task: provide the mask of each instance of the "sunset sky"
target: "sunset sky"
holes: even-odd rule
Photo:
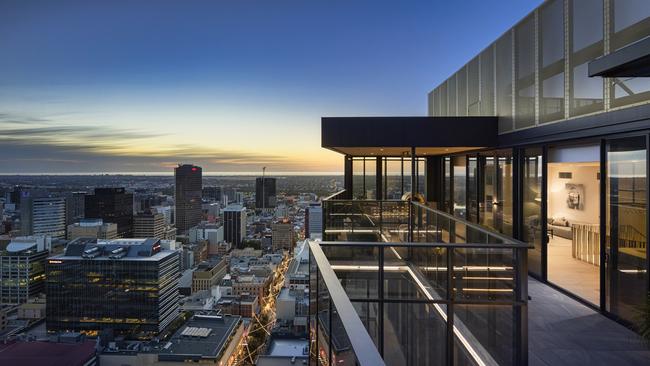
[[[201,165],[206,172],[257,172],[265,165],[270,172],[341,172],[342,157],[320,147],[320,116],[427,115],[427,93],[540,3],[541,0],[392,1],[364,0],[56,1],[0,0],[0,173],[169,172],[179,161]]]

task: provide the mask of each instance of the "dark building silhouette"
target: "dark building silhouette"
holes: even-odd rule
[[[186,233],[191,227],[195,226],[201,221],[202,211],[202,168],[189,164],[184,164],[175,168],[175,202],[176,208],[175,212],[176,226],[180,234]]]
[[[267,208],[272,208],[276,206],[276,178],[262,177],[258,177],[256,180],[256,208],[260,209]]]
[[[209,201],[222,201],[222,198],[223,190],[221,186],[210,186],[206,187],[203,187],[202,192],[203,199],[205,199]]]
[[[242,205],[236,204],[232,204],[225,208],[223,212],[224,214],[224,241],[231,243],[234,247],[238,247],[241,244],[246,233],[246,210]]]
[[[85,195],[85,201],[84,214],[85,218],[99,218],[108,223],[117,223],[118,237],[132,237],[133,215],[133,194],[126,192],[125,188],[120,188],[96,188],[93,195]]]

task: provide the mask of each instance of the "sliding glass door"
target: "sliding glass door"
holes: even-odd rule
[[[641,136],[607,141],[606,148],[607,175],[606,186],[606,234],[605,243],[607,256],[606,281],[607,285],[606,298],[606,310],[630,322],[638,322],[641,310],[646,303],[648,295],[648,284],[647,227],[648,223],[647,206],[647,145],[646,136]]]

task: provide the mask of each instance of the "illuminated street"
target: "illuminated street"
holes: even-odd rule
[[[270,284],[266,295],[261,305],[260,314],[251,319],[251,323],[248,329],[228,365],[254,365],[259,353],[266,345],[267,337],[270,335],[276,320],[276,313],[275,308],[276,304],[276,300],[284,284],[285,275],[291,261],[289,255],[285,255],[282,261],[276,268],[273,279]]]

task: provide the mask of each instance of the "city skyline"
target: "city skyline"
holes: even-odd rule
[[[157,2],[155,12],[146,3],[107,4],[70,1],[53,3],[3,1],[0,5],[0,13],[7,17],[0,24],[0,133],[0,174],[149,173],[168,172],[179,163],[194,163],[211,172],[239,174],[260,171],[263,166],[276,173],[340,172],[340,162],[335,153],[319,148],[320,117],[330,115],[426,115],[425,94],[481,49],[541,2],[530,1],[488,3],[475,1],[458,4],[416,2],[398,6],[388,2],[302,2],[288,1],[278,4],[259,2],[254,7],[233,2]],[[455,29],[457,38],[436,29]],[[469,36],[480,28],[481,37]],[[449,57],[439,57],[440,49]]]

